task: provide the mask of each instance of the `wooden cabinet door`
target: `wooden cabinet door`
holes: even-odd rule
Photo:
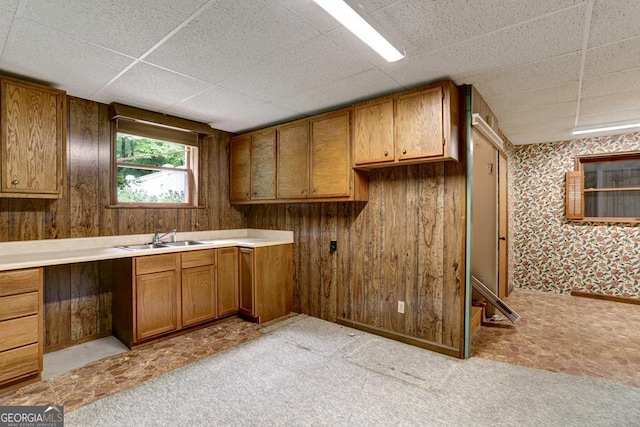
[[[182,326],[188,326],[216,318],[216,300],[215,265],[204,266],[182,269],[182,291],[181,295],[182,313]]]
[[[218,305],[218,315],[219,317],[238,312],[239,297],[238,296],[238,249],[234,247],[232,248],[225,248],[217,249],[216,253],[217,265],[217,283]]]
[[[274,128],[266,131],[254,134],[252,138],[251,159],[251,200],[268,200],[276,198],[276,132]]]
[[[387,97],[375,101],[359,104],[354,107],[354,161],[356,165],[362,165],[392,162],[394,161],[394,120],[393,97]]]
[[[1,167],[0,190],[6,197],[27,197],[58,198],[62,197],[62,190],[66,171],[64,167],[66,130],[66,99],[65,92],[11,79],[0,79],[1,131],[0,149]]]
[[[397,160],[424,158],[442,156],[444,152],[443,107],[443,88],[438,86],[422,90],[409,92],[404,94],[396,95],[396,103],[395,122],[396,126],[395,143],[396,156]]]
[[[309,197],[309,121],[303,121],[278,128],[277,191],[277,197],[282,199],[293,198],[299,199]]]
[[[253,249],[245,248],[240,248],[239,272],[240,290],[240,312],[251,317],[256,317],[255,306],[255,286]]]
[[[349,180],[351,165],[349,151],[350,147],[349,140],[349,111],[343,111],[337,114],[331,114],[311,120],[311,197],[340,197],[349,195]]]
[[[251,144],[252,136],[249,134],[231,138],[230,149],[230,201],[250,200],[251,184]]]
[[[135,301],[136,315],[136,341],[138,341],[179,329],[178,317],[179,279],[177,270],[140,275],[136,277]]]

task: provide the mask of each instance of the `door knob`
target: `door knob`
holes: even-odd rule
[[[402,149],[402,154],[406,154],[407,152],[407,150],[406,149]]]
[[[17,185],[19,184],[19,180],[17,179],[13,179],[12,182],[13,185]]]
[[[388,156],[388,150],[387,152],[385,149],[384,154],[385,157]]]

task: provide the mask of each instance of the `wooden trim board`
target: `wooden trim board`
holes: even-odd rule
[[[610,301],[629,304],[640,305],[640,299],[636,299],[632,298],[617,296],[591,293],[578,291],[571,291],[571,296],[583,297]]]

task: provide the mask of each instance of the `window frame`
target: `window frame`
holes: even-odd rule
[[[584,222],[615,223],[640,223],[640,217],[585,217],[584,200],[584,193],[602,193],[616,191],[638,191],[640,196],[640,186],[636,187],[614,188],[585,188],[584,177],[584,163],[598,163],[631,160],[636,160],[640,161],[640,151],[630,151],[628,152],[612,153],[581,155],[576,156],[574,162],[574,172],[566,172],[566,197],[565,202],[567,219],[575,221]]]
[[[181,125],[188,120],[169,117],[155,113],[116,104],[112,104],[110,117],[111,136],[110,147],[111,168],[110,187],[110,208],[178,208],[184,209],[203,208],[199,203],[199,197],[201,185],[200,168],[202,148],[204,135],[188,126],[174,126],[164,123],[175,121]],[[187,203],[122,202],[118,200],[118,161],[116,157],[116,141],[118,132],[173,143],[185,145],[193,148],[188,155],[187,162],[191,167],[187,168],[188,188]],[[149,169],[163,169],[160,167],[150,166]],[[120,114],[123,110],[130,114]],[[198,123],[192,122],[196,125],[206,126]]]

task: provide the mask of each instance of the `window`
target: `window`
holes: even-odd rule
[[[581,156],[576,159],[576,171],[567,173],[567,217],[571,219],[582,219],[590,221],[601,221],[640,222],[640,152],[633,152],[605,155]]]
[[[114,133],[113,142],[114,175],[112,192],[115,206],[139,206],[188,207],[197,206],[198,171],[198,134],[187,130],[120,117],[113,120]]]

